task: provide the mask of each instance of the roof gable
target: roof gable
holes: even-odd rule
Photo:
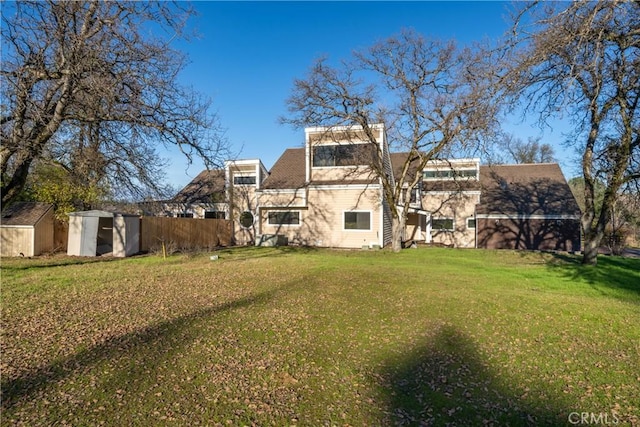
[[[39,202],[20,202],[12,205],[2,211],[1,220],[1,225],[30,226],[35,226],[40,220],[49,210],[53,209],[53,205],[51,204]]]
[[[580,211],[576,201],[557,163],[545,163],[543,164],[528,164],[481,166],[480,171],[480,182],[482,189],[481,201],[477,208],[477,214],[560,215],[579,215]]]
[[[305,148],[290,148],[285,151],[273,166],[268,177],[263,181],[261,189],[295,189],[304,187],[306,179],[305,158]]]
[[[199,174],[188,184],[181,190],[176,195],[171,201],[175,203],[214,203],[223,201],[225,193],[225,171],[217,169],[215,170],[204,170]]]

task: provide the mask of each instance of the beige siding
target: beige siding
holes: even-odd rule
[[[313,245],[328,247],[359,248],[365,245],[380,244],[381,238],[380,234],[382,217],[381,216],[381,208],[380,191],[377,187],[364,189],[351,189],[347,188],[333,189],[314,189],[309,192],[309,211],[305,223],[313,232],[311,236],[315,241]],[[361,211],[370,212],[370,230],[365,231],[359,230],[344,230],[344,211]]]
[[[369,167],[363,166],[356,167],[311,167],[311,182],[330,181],[361,180],[370,180],[376,177]]]
[[[308,213],[308,209],[292,208],[290,209],[261,209],[260,215],[261,231],[262,236],[263,235],[275,234],[287,236],[289,243],[294,244],[308,246],[313,245],[313,230],[309,228]],[[294,225],[283,224],[281,225],[272,225],[268,223],[268,216],[270,212],[284,212],[282,211],[298,212],[300,217],[300,224]]]
[[[467,229],[467,219],[474,216],[476,203],[479,203],[479,194],[471,192],[428,192],[423,195],[423,209],[431,212],[432,219],[445,218],[454,218],[454,231],[436,230],[431,230],[431,243],[448,245],[458,247],[475,247],[475,229]]]
[[[259,206],[262,208],[271,208],[306,207],[306,189],[298,189],[296,190],[270,190],[267,192],[263,192],[259,194]]]
[[[34,255],[39,255],[46,252],[52,252],[54,248],[54,212],[51,208],[38,222],[35,226],[34,245]]]
[[[257,218],[258,212],[256,185],[234,185],[234,176],[239,176],[256,173],[256,164],[245,164],[243,165],[235,165],[229,168],[228,173],[229,184],[228,191],[228,196],[231,201],[231,208],[229,220],[231,220],[233,225],[233,234],[236,245],[244,245],[252,243],[258,233],[258,222]],[[240,224],[240,219],[243,212],[250,212],[254,217],[254,221],[251,226],[245,227]]]
[[[54,248],[54,216],[53,209],[49,209],[34,226],[5,226],[1,227],[0,246],[0,256],[36,256],[46,252],[51,252]]]
[[[308,196],[308,204],[307,208],[282,207],[261,209],[260,217],[261,229],[261,234],[279,234],[287,236],[290,243],[294,244],[325,247],[360,248],[365,245],[380,245],[382,240],[380,235],[382,218],[381,212],[380,189],[376,186],[371,186],[367,188],[363,186],[359,188],[338,187],[310,188]],[[356,211],[369,212],[370,222],[370,230],[344,230],[344,211]],[[268,213],[273,211],[293,211],[300,212],[300,225],[268,225]]]
[[[34,237],[34,228],[30,226],[20,227],[14,226],[16,227],[2,227],[1,232],[1,255],[9,257],[22,255],[27,256],[34,256],[34,247],[33,243]]]

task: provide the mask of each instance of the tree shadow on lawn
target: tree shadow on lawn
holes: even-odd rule
[[[209,320],[217,315],[258,304],[263,304],[274,298],[274,296],[286,288],[294,285],[293,282],[267,291],[251,295],[215,306],[201,309],[180,317],[159,323],[131,333],[110,338],[103,343],[76,353],[26,373],[20,377],[2,382],[1,395],[2,401],[1,406],[2,410],[10,409],[24,397],[33,398],[39,391],[76,374],[91,369],[97,365],[111,360],[144,359],[144,366],[126,366],[120,378],[132,379],[138,376],[144,376],[143,372],[151,371],[198,337],[198,323]]]
[[[598,266],[590,266],[581,264],[581,257],[566,254],[556,253],[553,257],[552,261],[547,264],[549,268],[554,271],[558,271],[564,276],[573,280],[579,280],[587,282],[591,286],[605,295],[604,289],[621,290],[633,294],[640,298],[640,259],[615,256],[598,256]]]
[[[472,340],[451,326],[443,326],[429,343],[415,349],[398,360],[389,361],[383,374],[390,415],[395,425],[447,425],[456,426],[479,425],[506,425],[513,426],[566,425],[568,416],[572,411],[567,409],[559,396],[547,396],[544,402],[529,397],[523,387],[505,383],[503,377],[496,375],[482,358]]]

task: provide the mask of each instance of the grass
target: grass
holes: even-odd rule
[[[150,256],[113,260],[58,257],[34,259],[6,259],[2,261],[2,425],[394,425],[568,425],[568,414],[585,412],[617,421],[619,425],[638,425],[640,409],[640,260],[601,256],[598,268],[584,267],[572,256],[532,253],[421,248],[396,254],[385,251],[340,251],[281,248],[239,248],[218,252],[220,259],[212,262],[207,255],[162,257]]]

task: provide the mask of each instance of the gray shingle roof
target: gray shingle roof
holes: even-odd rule
[[[290,148],[285,151],[273,166],[268,177],[262,182],[261,189],[295,189],[304,187],[306,178],[305,155],[305,148]]]
[[[480,181],[482,188],[481,201],[477,208],[477,214],[510,214],[533,215],[579,215],[580,211],[576,201],[557,163],[546,163],[544,164],[528,164],[481,166],[480,171]]]
[[[175,203],[215,203],[224,199],[225,191],[225,170],[204,170],[199,174],[188,184],[181,190],[177,194],[171,201]]]
[[[39,202],[20,202],[12,205],[2,211],[1,218],[1,225],[15,225],[34,226],[50,209],[54,209],[52,204]]]

